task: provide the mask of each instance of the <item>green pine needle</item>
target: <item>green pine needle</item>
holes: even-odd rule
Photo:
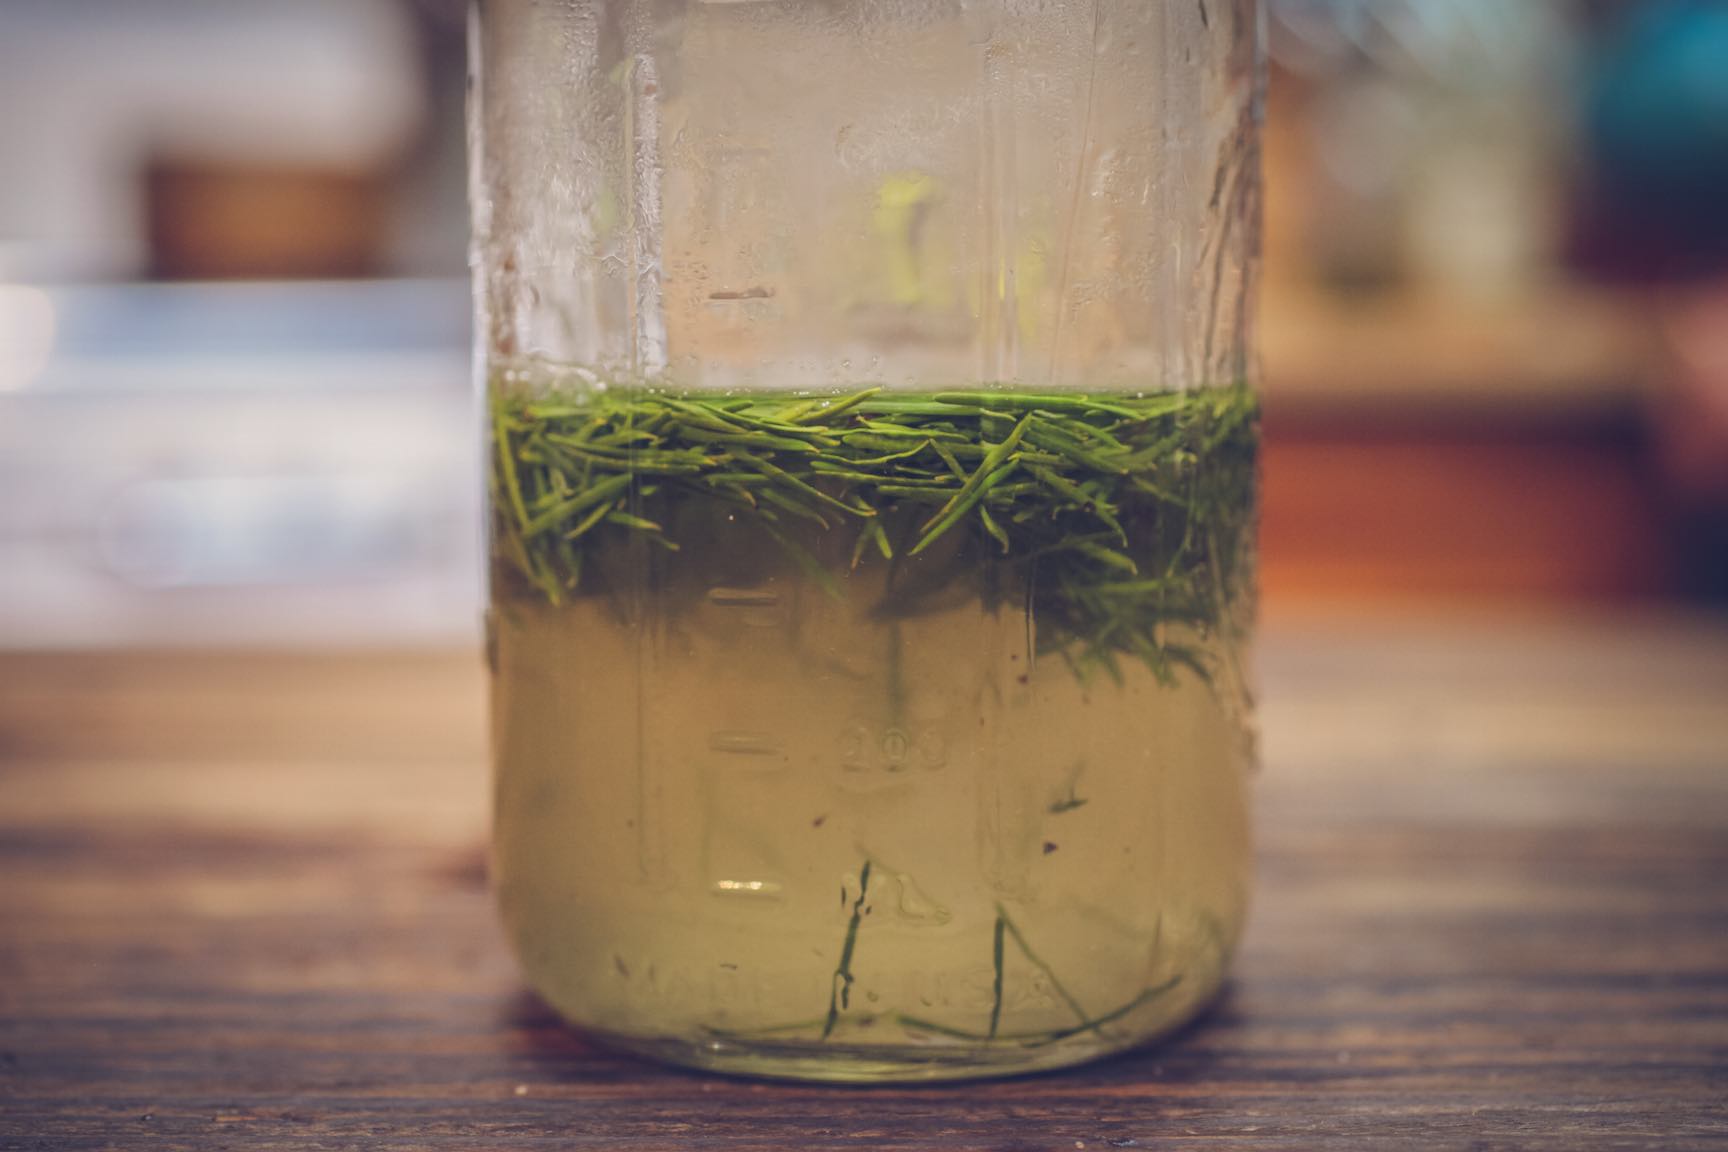
[[[1120,676],[1119,655],[1161,670],[1198,667],[1189,649],[1170,649],[1161,625],[1212,628],[1237,601],[1248,578],[1258,431],[1253,393],[1239,385],[1182,392],[1039,393],[1005,389],[912,393],[870,388],[846,396],[676,394],[640,385],[599,387],[572,377],[528,390],[500,377],[492,388],[493,549],[502,577],[557,604],[574,595],[633,595],[615,558],[630,557],[633,538],[661,545],[654,572],[700,574],[717,560],[713,547],[777,550],[830,596],[843,596],[847,573],[879,563],[907,577],[887,581],[895,602],[876,606],[883,618],[905,618],[953,604],[954,582],[966,581],[986,604],[1031,609],[1039,651],[1060,654],[1080,673]]]

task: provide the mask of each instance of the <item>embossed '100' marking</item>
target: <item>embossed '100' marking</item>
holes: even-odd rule
[[[840,766],[847,772],[876,772],[899,773],[914,770],[936,770],[945,766],[948,759],[948,744],[945,736],[936,728],[912,729],[899,727],[877,728],[859,722],[843,730],[839,741]]]

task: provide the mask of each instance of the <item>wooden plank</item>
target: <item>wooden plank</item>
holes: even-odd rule
[[[1314,624],[1282,628],[1264,647],[1266,771],[1258,783],[1261,869],[1255,917],[1231,992],[1209,1017],[1169,1044],[1090,1068],[1017,1082],[860,1091],[760,1084],[686,1074],[606,1054],[563,1028],[520,984],[496,927],[484,879],[483,674],[474,656],[11,656],[0,668],[0,1148],[426,1147],[1031,1149],[1182,1148],[1686,1148],[1728,1144],[1728,632],[1720,625],[1474,621],[1418,629]]]

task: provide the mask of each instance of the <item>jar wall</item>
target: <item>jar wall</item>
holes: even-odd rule
[[[1168,1033],[1220,988],[1245,914],[1250,879],[1245,787],[1255,754],[1246,654],[1253,609],[1257,410],[1251,385],[1251,308],[1258,221],[1258,27],[1250,0],[481,0],[474,9],[472,133],[477,327],[489,401],[496,882],[506,930],[530,982],[562,1015],[602,1040],[674,1062],[747,1074],[849,1081],[995,1076],[1077,1063]]]
[[[579,364],[616,379],[668,378],[682,387],[811,388],[981,380],[1064,387],[1171,388],[1238,380],[1249,372],[1252,265],[1257,244],[1257,11],[1251,0],[1038,0],[591,1],[483,0],[475,24],[475,263],[487,351],[501,362]]]

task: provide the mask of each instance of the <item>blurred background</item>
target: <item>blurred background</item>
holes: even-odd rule
[[[477,408],[470,385],[463,129],[465,3],[450,0],[0,0],[0,648],[444,644],[477,638],[481,581]],[[1267,617],[1333,612],[1620,609],[1728,601],[1728,3],[1693,0],[1266,0],[1272,73],[1266,144],[1264,595]]]

